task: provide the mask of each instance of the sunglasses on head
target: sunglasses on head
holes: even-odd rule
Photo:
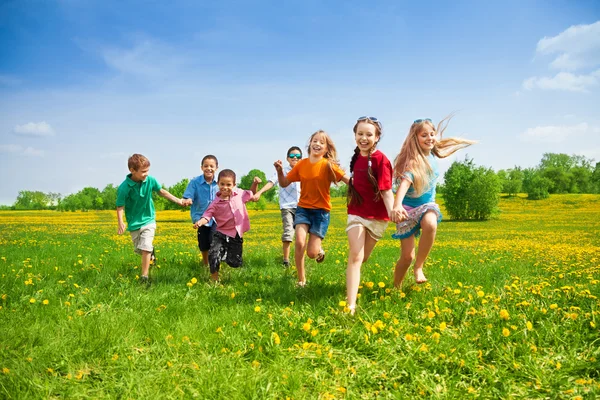
[[[413,124],[414,123],[421,123],[426,121],[431,123],[432,121],[432,119],[428,118],[424,118],[426,119],[418,119],[414,120]]]
[[[292,159],[294,158],[299,159],[303,158],[301,154],[288,154],[288,157]]]
[[[357,119],[357,122],[366,121],[368,120],[369,121],[373,122],[378,125],[379,129],[381,130],[383,129],[382,126],[381,122],[375,117],[368,116],[364,116]]]

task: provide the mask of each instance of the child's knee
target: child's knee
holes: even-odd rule
[[[319,250],[308,249],[306,253],[309,258],[314,259],[318,256],[319,252]]]
[[[400,260],[405,263],[411,263],[413,262],[415,258],[415,254],[413,250],[412,252],[402,253],[400,257]]]

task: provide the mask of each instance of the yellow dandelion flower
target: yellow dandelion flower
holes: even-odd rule
[[[5,367],[3,367],[2,370],[3,374],[8,374],[10,373],[10,369]]]
[[[279,345],[281,342],[281,340],[278,334],[274,332],[272,334],[273,340],[276,345]]]
[[[478,297],[480,297],[480,298],[485,296],[485,293],[481,290],[480,289],[477,293]]]
[[[503,328],[502,331],[502,335],[506,337],[508,337],[510,334],[510,330],[507,328]]]
[[[429,311],[427,315],[429,319],[430,319],[434,318],[436,314],[432,311]]]
[[[596,326],[596,324],[592,321],[590,321],[590,326],[593,328],[597,327]]]
[[[446,323],[445,322],[441,322],[439,326],[440,331],[444,331],[447,327]]]
[[[379,282],[378,285],[379,288],[385,288],[385,283],[383,282]]]
[[[193,277],[191,280],[191,282],[192,284],[196,284],[198,282],[197,278]]]
[[[254,311],[258,313],[259,312],[261,311],[261,307],[260,306],[256,306],[254,309]]]
[[[307,322],[303,324],[303,330],[307,332],[311,330],[311,324]]]
[[[49,300],[48,299],[44,299],[42,302],[43,305],[47,305],[49,304]]]
[[[503,309],[502,309],[499,314],[500,318],[504,320],[508,320],[510,317],[510,316],[507,310]]]
[[[230,296],[232,300],[233,299],[234,299],[236,295],[233,291]]]
[[[533,328],[533,326],[531,322],[529,321],[528,320],[526,324],[527,330],[532,330]]]
[[[558,308],[558,306],[555,302],[554,304],[552,304],[548,307],[553,310]]]
[[[311,331],[311,336],[313,336],[313,337],[317,335],[319,332],[319,330],[315,329]]]
[[[341,301],[337,304],[341,307],[345,307],[347,305],[346,301],[342,301],[344,300]]]
[[[561,369],[562,365],[560,362],[557,362],[556,365],[556,369]]]
[[[29,302],[32,304],[36,302],[36,299],[32,298],[30,298]]]
[[[432,339],[437,340],[435,341],[439,340],[441,335],[437,332],[434,332],[432,335]]]
[[[410,334],[406,334],[405,336],[405,340],[410,341],[414,340],[413,339],[413,335]]]

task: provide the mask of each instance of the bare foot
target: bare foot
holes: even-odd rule
[[[415,282],[418,284],[422,284],[428,281],[424,274],[422,268],[420,268],[414,270]]]
[[[349,312],[349,313],[352,317],[355,313],[356,311],[356,305],[350,305],[352,306],[348,306]]]

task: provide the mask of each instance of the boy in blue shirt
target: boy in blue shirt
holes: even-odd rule
[[[162,197],[182,206],[186,204],[180,199],[174,196],[162,187],[154,177],[148,175],[150,164],[149,160],[141,154],[134,154],[128,160],[128,167],[130,171],[125,180],[118,188],[116,206],[118,222],[118,234],[124,234],[125,226],[123,219],[124,213],[127,223],[127,229],[131,235],[135,252],[141,255],[141,273],[140,282],[150,286],[149,273],[150,262],[154,255],[153,241],[156,228],[154,204],[152,198],[152,192],[157,192]]]
[[[205,155],[201,162],[201,168],[203,175],[193,178],[189,183],[183,195],[183,205],[192,205],[190,212],[192,221],[194,224],[199,221],[210,204],[215,198],[216,193],[219,191],[216,179],[215,174],[218,169],[218,159],[213,155]],[[197,230],[197,236],[198,246],[201,252],[204,265],[208,267],[208,253],[216,226],[214,219],[211,219],[208,223]]]

